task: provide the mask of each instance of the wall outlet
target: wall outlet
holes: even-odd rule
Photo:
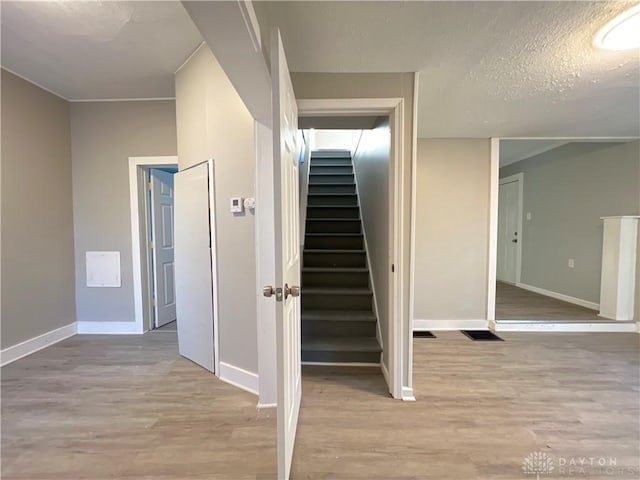
[[[531,212],[527,212],[526,215],[526,220],[530,221],[532,219],[532,215]]]
[[[568,266],[569,268],[573,268],[575,267],[575,263],[574,259],[570,258],[568,260]]]

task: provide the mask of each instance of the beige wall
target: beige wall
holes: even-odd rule
[[[622,143],[573,142],[524,160],[509,165],[500,169],[500,178],[520,173],[524,174],[522,253],[522,283],[599,304],[602,259],[603,216],[640,214],[640,141]],[[575,268],[568,268],[568,258],[575,259]],[[526,219],[527,212],[532,214],[531,220]]]
[[[75,322],[72,196],[71,171],[71,145],[69,103],[7,72],[3,69],[1,73],[2,95],[1,153],[2,159],[1,202],[2,288],[1,293],[2,349],[55,329]]]
[[[389,190],[391,135],[388,119],[374,129],[363,131],[353,162],[356,176],[362,220],[366,239],[367,253],[371,269],[371,277],[375,293],[375,301],[383,346],[383,362],[388,366],[389,332],[389,282],[391,258],[390,253],[390,234],[392,230],[389,208]]]
[[[127,102],[103,102],[73,103],[71,109],[73,172],[73,201],[75,236],[76,292],[78,321],[111,322],[134,322],[134,309],[128,156],[159,156],[176,155],[175,101],[132,101]],[[86,251],[120,251],[122,288],[86,288],[86,266],[85,255]]]
[[[402,276],[403,283],[406,287],[402,305],[403,316],[407,322],[405,328],[410,330],[409,307],[410,256],[411,193],[413,133],[414,91],[415,73],[292,73],[291,77],[297,99],[377,98],[404,98],[404,125],[403,158],[405,194],[402,199],[404,216],[404,256],[400,265],[396,265],[396,279]],[[409,357],[410,348],[408,335],[403,348],[405,355],[403,361],[405,365],[410,365],[412,361]],[[407,376],[403,381],[403,385],[410,385],[411,381]],[[389,220],[393,224],[393,211]],[[396,126],[391,124],[392,131]]]
[[[415,279],[414,317],[419,320],[486,319],[490,174],[490,141],[486,139],[419,139],[418,144],[416,191]]]
[[[220,361],[253,372],[258,372],[256,303],[255,218],[252,212],[234,216],[229,210],[229,199],[234,196],[255,197],[256,156],[253,119],[210,50],[204,45],[176,75],[176,102],[179,164],[182,169],[210,158],[214,159],[215,169],[216,230],[217,234]]]

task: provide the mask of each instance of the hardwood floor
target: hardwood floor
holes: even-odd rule
[[[496,282],[496,320],[557,320],[562,321],[573,320],[598,322],[609,321],[598,316],[598,312],[590,309],[542,295],[502,282]]]
[[[2,479],[61,480],[122,478],[127,479],[185,480],[273,478],[275,474],[275,416],[271,410],[256,410],[256,397],[221,381],[195,364],[178,356],[176,334],[149,333],[143,336],[76,336],[2,368]]]
[[[511,480],[536,478],[523,472],[522,461],[530,452],[543,451],[552,457],[556,469],[544,479],[587,478],[638,479],[640,472],[640,385],[639,334],[570,334],[500,333],[506,342],[473,342],[458,332],[436,332],[437,339],[414,339],[414,384],[417,402],[400,402],[390,398],[380,372],[373,368],[328,369],[320,367],[303,367],[304,390],[292,479],[357,479]],[[175,335],[149,334],[142,336],[77,336],[2,368],[2,479],[42,480],[107,479],[266,479],[275,477],[275,423],[271,411],[256,411],[254,396],[229,386],[177,355]],[[560,464],[576,458],[616,459],[613,475],[589,467],[579,473],[560,470]]]

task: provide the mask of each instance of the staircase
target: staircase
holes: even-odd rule
[[[312,151],[310,163],[308,200],[303,258],[301,303],[302,315],[302,361],[318,363],[379,363],[381,350],[376,337],[377,320],[373,308],[373,295],[370,285],[370,277],[360,218],[360,211],[350,151],[332,150]]]

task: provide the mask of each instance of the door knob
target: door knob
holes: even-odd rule
[[[285,301],[289,295],[293,297],[299,297],[300,293],[300,287],[298,286],[293,286],[289,287],[288,284],[285,284],[284,289],[284,293]]]
[[[263,288],[263,296],[268,298],[275,294],[275,289],[271,286],[266,286],[264,287]]]

